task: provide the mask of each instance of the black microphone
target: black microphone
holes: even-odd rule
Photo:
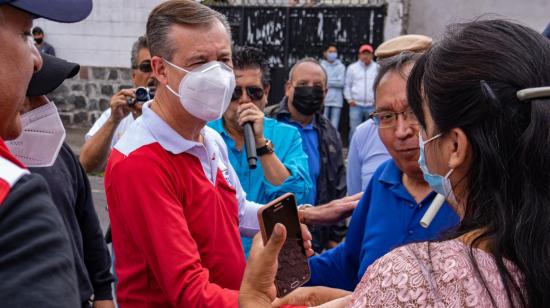
[[[251,122],[248,122],[243,125],[244,133],[244,141],[246,149],[247,154],[247,158],[250,170],[251,169],[255,169],[256,167],[257,160],[257,156],[255,140],[254,134],[253,127]]]

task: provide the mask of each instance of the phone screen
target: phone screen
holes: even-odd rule
[[[284,225],[287,231],[287,237],[278,258],[278,268],[275,281],[277,288],[277,296],[282,297],[299,287],[309,280],[310,276],[309,266],[307,256],[303,244],[303,240],[298,215],[296,203],[293,195],[289,194],[287,196],[266,207],[261,213],[264,231],[267,238],[271,237],[275,224],[280,223]]]
[[[264,223],[267,237],[270,238],[274,228],[275,224],[280,223],[284,225],[287,231],[287,239],[302,239],[300,225],[298,218],[297,207],[293,196],[288,196],[262,213]]]

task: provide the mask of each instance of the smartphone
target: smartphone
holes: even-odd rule
[[[310,278],[310,270],[307,256],[303,245],[303,241],[295,198],[293,194],[288,193],[261,207],[258,211],[258,218],[261,232],[264,244],[269,240],[276,224],[280,223],[284,225],[287,231],[287,237],[278,257],[278,268],[275,281],[278,297],[283,297],[295,289],[305,284]]]

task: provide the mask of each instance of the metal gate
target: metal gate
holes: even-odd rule
[[[278,103],[284,95],[284,84],[288,78],[289,68],[298,60],[305,57],[321,58],[326,44],[333,43],[337,45],[339,56],[346,66],[356,61],[358,48],[361,44],[370,43],[375,49],[383,40],[384,22],[387,10],[387,4],[363,5],[358,4],[346,5],[288,6],[262,5],[211,5],[211,7],[225,15],[230,23],[234,43],[241,46],[246,45],[258,47],[264,51],[269,59],[272,80],[269,104]],[[342,124],[347,125],[347,111],[343,110]],[[342,131],[347,136],[345,127]]]
[[[280,70],[285,72],[298,60],[304,57],[321,58],[324,47],[329,43],[336,43],[341,60],[347,65],[356,61],[358,47],[365,42],[377,47],[383,40],[384,21],[387,9],[386,5],[370,6],[351,5],[353,6],[293,7],[273,6],[211,6],[216,10],[224,14],[228,19],[231,26],[234,43],[241,46],[246,45],[254,46],[263,50],[269,58],[269,62],[272,69],[273,92],[270,103],[280,100],[282,96],[276,84],[283,84],[286,79],[274,78],[280,75]]]

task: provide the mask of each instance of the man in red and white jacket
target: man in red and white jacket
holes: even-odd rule
[[[121,306],[136,307],[237,307],[238,292],[244,272],[245,262],[240,235],[251,236],[258,231],[257,212],[260,205],[248,201],[237,176],[229,162],[226,145],[219,134],[204,124],[209,121],[220,118],[229,103],[235,84],[232,70],[229,27],[224,17],[210,8],[191,0],[172,0],[161,4],[152,11],[147,22],[147,36],[152,58],[153,72],[159,83],[154,100],[143,105],[143,115],[134,122],[114,148],[107,164],[105,181],[118,279],[117,300]],[[305,230],[305,239],[310,241],[311,235]],[[307,240],[306,249],[311,253],[310,244]]]

